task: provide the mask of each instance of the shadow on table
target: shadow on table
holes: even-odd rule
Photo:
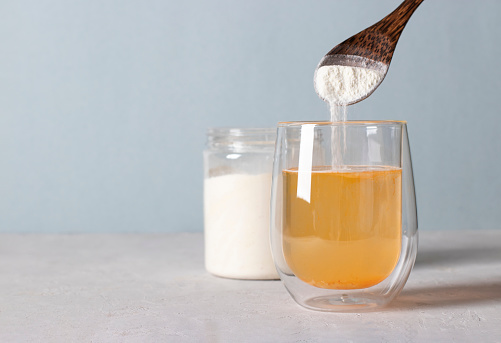
[[[436,286],[421,288],[415,288],[408,290],[404,289],[400,295],[393,301],[387,309],[392,310],[399,309],[428,308],[445,307],[489,302],[501,300],[501,280],[486,282],[475,284],[469,283],[444,286]]]
[[[471,264],[474,263],[485,263],[487,262],[492,263],[501,262],[501,248],[497,247],[481,246],[476,246],[474,247],[452,248],[440,250],[435,250],[425,249],[419,250],[414,268],[429,267],[437,266],[446,267]]]
[[[419,288],[404,288],[403,292],[389,305],[388,310],[403,309],[444,307],[496,301],[501,301],[501,272],[488,274],[482,279],[467,280],[463,283],[444,285],[432,285]],[[433,247],[422,247],[419,251],[414,268],[422,273],[427,269],[434,273],[451,268],[458,270],[464,267],[468,270],[478,267],[489,265],[491,272],[499,269],[494,266],[501,266],[501,250],[498,242],[485,242],[481,244],[472,241],[469,246],[456,247],[446,246],[442,249],[437,249]]]

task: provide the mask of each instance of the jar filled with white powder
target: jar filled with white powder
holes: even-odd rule
[[[205,265],[207,270],[214,275],[230,278],[243,279],[274,279],[278,278],[271,254],[269,235],[271,178],[276,132],[275,128],[210,128],[207,133],[208,138],[204,156],[204,223],[205,245]]]

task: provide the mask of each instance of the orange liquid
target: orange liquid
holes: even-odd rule
[[[311,172],[311,190],[304,195],[304,191],[298,188],[298,170],[283,170],[284,186],[284,213],[283,248],[286,261],[289,267],[298,278],[316,287],[332,289],[358,289],[371,287],[379,283],[389,276],[395,267],[400,256],[401,242],[401,169],[386,167],[371,168],[363,167],[350,167],[346,170],[334,171],[329,167],[319,167]],[[309,174],[305,182],[309,183]]]

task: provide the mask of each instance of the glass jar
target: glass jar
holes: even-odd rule
[[[223,277],[241,279],[277,279],[278,275],[272,258],[269,235],[270,215],[270,201],[272,173],[276,132],[276,128],[210,128],[207,132],[207,142],[204,154],[204,224],[205,246],[205,267],[211,274]]]

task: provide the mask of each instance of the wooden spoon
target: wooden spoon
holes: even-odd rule
[[[341,105],[350,105],[365,99],[379,86],[386,75],[398,41],[403,30],[411,16],[417,8],[424,0],[405,0],[391,13],[375,24],[353,36],[336,46],[323,57],[316,69],[315,76],[319,68],[326,66],[344,66],[366,68],[371,69],[380,73],[381,77],[378,83],[374,85],[372,89],[360,97]]]

